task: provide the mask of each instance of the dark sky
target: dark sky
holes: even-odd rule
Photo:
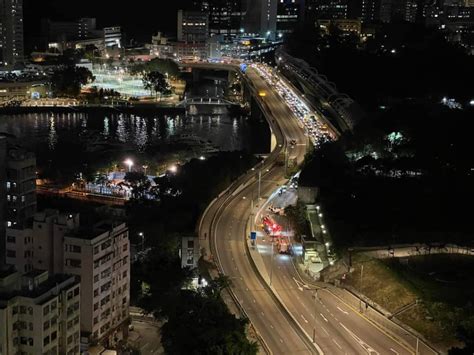
[[[119,25],[123,27],[129,38],[135,38],[139,40],[150,40],[152,34],[159,30],[174,33],[176,30],[176,22],[177,10],[187,5],[191,0],[92,0],[81,0],[77,1],[67,0],[24,0],[25,34],[30,39],[40,28],[40,18],[50,18],[58,20],[64,19],[65,20],[83,17],[97,17],[98,28],[111,25]]]

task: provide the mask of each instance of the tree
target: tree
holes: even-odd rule
[[[131,63],[129,70],[132,75],[137,75],[144,72],[150,72],[157,71],[164,75],[171,77],[177,77],[179,74],[179,68],[177,64],[173,60],[169,59],[165,59],[155,58],[148,62],[140,63]]]
[[[162,343],[166,352],[172,354],[256,354],[258,350],[258,345],[248,340],[246,336],[246,327],[249,321],[242,319],[238,319],[229,312],[224,302],[219,298],[210,297],[198,292],[183,289],[177,297],[177,305],[162,328]],[[215,290],[210,294],[215,294]]]
[[[130,187],[132,192],[132,199],[138,200],[144,198],[146,194],[151,188],[151,183],[147,176],[140,172],[127,172],[124,179],[126,185]]]
[[[138,305],[149,313],[153,313],[155,317],[162,319],[170,317],[177,306],[178,301],[177,296],[185,284],[189,282],[192,274],[190,270],[186,268],[181,268],[181,263],[176,248],[161,245],[158,247],[154,248],[148,253],[147,257],[144,261],[134,264],[132,269],[134,281],[141,285],[146,285],[147,291],[138,296]]]
[[[145,72],[142,78],[143,84],[145,89],[152,91],[150,92],[155,92],[155,96],[160,95],[160,100],[161,102],[161,97],[164,93],[166,95],[171,93],[171,89],[164,75],[157,71],[153,71],[151,72]]]
[[[69,65],[55,71],[52,76],[51,79],[52,90],[56,96],[61,96],[76,97],[80,94],[82,86],[88,84],[92,83],[95,79],[93,75],[87,68],[81,67],[77,67],[73,65]]]

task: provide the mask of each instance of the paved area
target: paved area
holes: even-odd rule
[[[132,323],[133,330],[129,331],[129,342],[140,350],[142,354],[146,355],[151,354],[164,354],[164,350],[161,344],[161,337],[160,333],[159,324],[154,322],[133,320]]]

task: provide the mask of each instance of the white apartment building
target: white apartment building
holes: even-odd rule
[[[81,281],[81,333],[88,335],[91,342],[101,341],[105,343],[108,341],[113,342],[116,337],[120,338],[128,330],[130,291],[130,268],[128,228],[125,224],[114,225],[104,221],[90,230],[80,229],[66,235],[64,241],[64,273],[80,275]]]
[[[75,355],[80,353],[80,285],[76,277],[64,275],[49,276],[47,271],[35,271],[22,275],[15,271],[1,271],[0,278],[0,354],[9,355],[20,354]]]
[[[102,343],[109,345],[116,339],[120,339],[127,332],[129,319],[130,277],[130,248],[126,223],[101,222],[92,226],[80,226],[79,214],[62,214],[54,210],[46,210],[35,215],[32,226],[27,230],[7,229],[6,247],[7,253],[6,262],[20,270],[47,270],[53,273],[76,275],[81,279],[81,338],[87,338],[89,344]]]

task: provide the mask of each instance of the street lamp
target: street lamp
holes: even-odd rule
[[[141,238],[141,251],[145,250],[144,249],[144,238],[145,240],[144,234],[143,232],[139,232],[139,234],[138,234]]]
[[[130,159],[125,160],[124,162],[128,167],[128,171],[131,172],[131,169],[134,164],[134,162]]]
[[[271,262],[270,279],[270,288],[272,285],[273,270],[274,258],[274,242],[272,239],[271,244],[272,245],[271,252]]]
[[[172,173],[175,174],[177,173],[178,167],[175,165],[171,165],[173,166],[170,166],[168,170]]]
[[[312,296],[312,297],[314,300],[314,314],[313,319],[314,317],[313,334],[313,343],[315,343],[316,327],[316,320],[317,306],[317,302],[316,304],[318,297],[318,292],[317,288]]]

